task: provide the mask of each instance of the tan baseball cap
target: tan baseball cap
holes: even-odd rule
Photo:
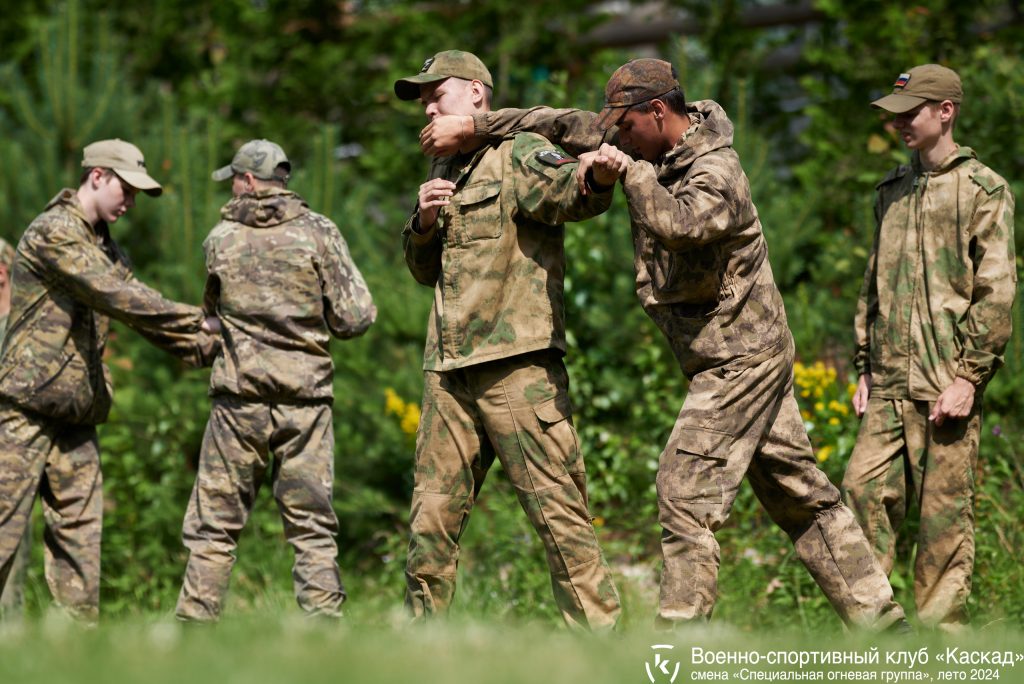
[[[274,142],[263,139],[249,140],[240,147],[234,156],[230,164],[214,171],[211,178],[216,181],[222,181],[232,178],[235,174],[250,173],[256,178],[263,180],[279,180],[286,183],[290,177],[291,165],[282,148]]]
[[[643,58],[630,61],[615,71],[607,83],[605,91],[605,105],[594,124],[597,129],[606,130],[617,124],[625,114],[629,107],[660,97],[679,87],[679,83],[669,62],[651,58]]]
[[[108,168],[127,184],[152,196],[159,196],[162,192],[162,186],[147,174],[144,158],[140,150],[133,144],[117,139],[93,142],[84,148],[82,168]]]
[[[397,80],[394,85],[395,94],[402,100],[417,100],[420,96],[420,85],[441,81],[452,76],[466,80],[479,80],[485,85],[493,88],[493,80],[489,71],[480,59],[472,53],[458,50],[450,50],[438,53],[425,61],[419,73],[413,76]]]
[[[894,92],[870,103],[874,107],[896,114],[907,112],[927,101],[940,101],[949,100],[955,103],[960,103],[962,99],[962,86],[960,76],[954,71],[938,64],[927,64],[917,66],[904,73],[900,74],[894,84]]]
[[[4,239],[0,238],[0,263],[10,267],[13,263],[16,253],[14,248]]]

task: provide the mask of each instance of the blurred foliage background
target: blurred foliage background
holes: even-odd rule
[[[737,124],[736,143],[765,226],[775,275],[783,292],[798,349],[797,392],[821,464],[838,483],[859,425],[849,409],[853,311],[872,234],[873,185],[907,154],[885,120],[867,103],[888,91],[895,76],[913,64],[939,60],[961,72],[967,93],[956,137],[1012,183],[1018,199],[1024,189],[1024,25],[1018,0],[890,2],[687,0],[657,2],[312,0],[160,0],[142,4],[120,0],[23,1],[0,25],[0,234],[12,241],[60,188],[76,183],[82,146],[97,138],[120,137],[138,143],[166,192],[157,200],[147,198],[112,230],[146,280],[174,298],[198,303],[203,286],[202,242],[230,191],[208,178],[248,138],[265,137],[280,142],[294,162],[293,188],[339,225],[378,302],[380,319],[364,338],[334,345],[337,449],[335,504],[342,523],[341,559],[355,614],[374,620],[401,606],[415,419],[422,381],[419,370],[430,291],[415,284],[403,265],[399,234],[428,166],[416,138],[425,121],[417,103],[398,102],[391,85],[440,49],[469,49],[486,61],[495,77],[495,106],[600,106],[607,75],[632,56],[657,56],[676,63],[689,99],[719,99]],[[685,395],[686,383],[656,329],[641,312],[633,293],[628,217],[621,195],[608,213],[568,229],[567,307],[573,400],[590,473],[592,512],[626,598],[626,624],[648,624],[656,597],[658,549],[654,479],[658,456]],[[107,503],[103,553],[103,610],[107,616],[170,611],[186,560],[178,536],[208,409],[205,372],[187,371],[121,326],[108,347],[117,389],[113,414],[101,431]],[[1024,623],[1022,419],[1024,354],[1018,306],[1005,368],[989,388],[978,480],[978,558],[972,606],[977,622]],[[723,565],[717,616],[746,629],[782,626],[837,630],[840,622],[746,487],[720,537]],[[466,536],[455,612],[473,616],[557,621],[540,546],[502,477],[490,477]],[[276,512],[266,487],[241,544],[228,610],[290,604],[289,552]],[[905,536],[893,582],[903,603],[911,606],[911,537]],[[38,542],[29,581],[30,612],[48,605]]]

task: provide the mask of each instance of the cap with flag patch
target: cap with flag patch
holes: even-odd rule
[[[960,103],[962,99],[962,86],[960,78],[956,72],[946,67],[935,64],[927,64],[917,66],[904,73],[899,74],[894,84],[892,93],[872,102],[872,106],[897,114],[907,112],[927,101],[939,102],[949,100],[955,103]]]
[[[85,168],[108,168],[129,186],[153,196],[159,196],[162,192],[162,186],[146,173],[145,161],[141,151],[133,144],[117,139],[95,141],[84,148],[81,166]]]
[[[425,61],[419,73],[413,76],[397,80],[394,85],[395,94],[402,100],[414,100],[420,97],[420,85],[441,81],[452,76],[466,80],[478,80],[488,87],[493,88],[493,80],[487,68],[479,58],[470,52],[455,50],[449,50],[438,53]]]

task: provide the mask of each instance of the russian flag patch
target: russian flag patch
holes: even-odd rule
[[[906,73],[901,73],[895,82],[894,85],[895,88],[902,88],[906,86],[910,79],[910,74]]]

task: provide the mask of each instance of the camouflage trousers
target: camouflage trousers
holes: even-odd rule
[[[699,373],[694,377],[667,446],[660,458],[657,487],[664,567],[660,588],[659,626],[710,617],[716,598],[720,551],[714,535],[727,518],[744,475],[769,515],[792,539],[797,554],[845,623],[879,629],[903,619],[903,610],[893,599],[893,592],[851,511],[841,503],[839,492],[817,465],[792,391],[793,346],[789,341],[749,358]]]
[[[416,619],[447,611],[454,595],[460,539],[487,473],[497,455],[526,514],[545,547],[555,600],[565,621],[570,627],[609,628],[615,625],[620,611],[618,594],[608,566],[600,550],[588,510],[585,467],[571,416],[566,369],[558,355],[545,350],[448,372],[426,372],[421,418],[417,439],[414,488],[411,509],[411,536],[408,554],[406,604]]]
[[[23,535],[5,584],[0,595],[0,617],[7,618],[15,618],[21,615],[24,609],[24,593],[25,583],[31,548],[32,536],[30,520]]]
[[[844,498],[859,520],[885,572],[890,572],[894,563],[896,535],[915,496],[920,507],[920,518],[914,572],[914,591],[919,619],[926,625],[954,629],[968,622],[966,606],[971,587],[974,558],[974,474],[977,463],[981,421],[981,395],[967,419],[947,420],[939,427],[928,421],[932,402],[870,398],[843,482]]]
[[[331,405],[325,403],[298,405],[267,404],[228,397],[215,397],[203,441],[196,480],[184,518],[183,541],[190,554],[176,609],[178,619],[207,622],[218,620],[227,590],[239,537],[249,517],[259,489],[274,457],[271,475],[273,493],[284,524],[285,536],[296,552],[292,575],[297,604],[309,614],[340,616],[345,597],[336,560],[338,521],[331,502],[334,477],[334,440]]]
[[[87,622],[97,621],[99,612],[100,546],[101,542],[103,496],[99,454],[95,428],[91,426],[74,426],[52,421],[7,404],[0,404],[0,587],[4,587],[13,569],[15,558],[29,524],[31,511],[38,491],[42,503],[45,523],[44,546],[45,578],[56,603],[75,617]]]

